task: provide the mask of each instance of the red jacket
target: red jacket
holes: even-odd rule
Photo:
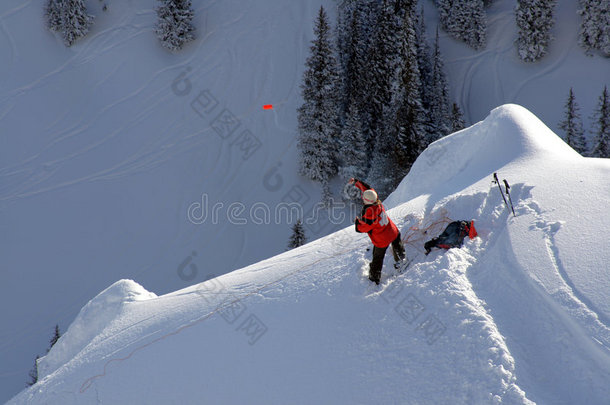
[[[362,219],[356,218],[355,223],[356,231],[362,233],[368,233],[374,246],[381,248],[385,248],[400,235],[396,226],[388,216],[382,204],[379,202],[375,204],[368,204],[363,207],[361,217]],[[373,188],[358,180],[353,184],[362,191]]]

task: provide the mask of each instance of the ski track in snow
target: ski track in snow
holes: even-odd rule
[[[548,249],[548,254],[557,272],[565,283],[565,289],[547,296],[545,292],[540,292],[540,299],[545,300],[552,299],[560,310],[570,315],[586,333],[589,339],[608,354],[610,346],[610,330],[605,319],[599,315],[592,303],[574,287],[561,263],[558,249],[552,236],[560,229],[560,222],[544,219],[544,213],[532,199],[528,189],[516,183],[512,188],[513,199],[517,204],[515,208],[518,217],[528,216],[533,217],[534,227],[543,232]],[[478,210],[474,226],[484,218],[493,218],[487,223],[483,222],[483,227],[492,223],[492,229],[478,229],[487,233],[485,241],[477,243],[469,242],[460,250],[452,249],[445,254],[449,255],[454,252],[465,255],[460,262],[461,270],[449,272],[450,283],[443,283],[448,291],[452,291],[451,284],[456,283],[463,287],[464,283],[459,281],[459,277],[474,278],[473,286],[469,287],[466,297],[471,296],[471,305],[487,308],[485,302],[480,299],[477,291],[482,285],[477,280],[481,271],[489,271],[493,269],[479,269],[482,265],[475,260],[466,260],[467,266],[463,267],[465,257],[484,257],[485,252],[493,248],[505,227],[511,227],[512,217],[499,195],[490,200],[491,191],[483,198]],[[428,260],[424,257],[423,261],[412,264],[405,275],[391,278],[383,284],[381,291],[372,293],[369,297],[381,297],[385,294],[392,294],[394,283],[407,282],[411,285],[421,283],[420,278],[425,275]],[[498,343],[504,352],[500,357],[514,358],[502,336],[502,328],[496,324],[492,314],[487,311],[489,327],[489,338],[495,339],[500,336]],[[591,359],[597,358],[592,348],[582,349],[588,352]],[[547,306],[538,304],[530,307],[534,308],[541,307],[543,312],[548,312]],[[584,365],[576,364],[573,368],[585,373]],[[565,373],[558,371],[557,378],[562,380],[566,377]],[[506,369],[516,376],[514,365]],[[541,322],[545,322],[548,315],[540,314]],[[573,340],[572,334],[567,334],[564,339]],[[566,326],[570,327],[571,320],[565,319]],[[472,321],[472,314],[463,318]],[[435,215],[433,211],[426,216]],[[552,317],[562,316],[557,313]],[[384,269],[389,265],[386,261]],[[444,292],[438,292],[442,296]]]
[[[514,360],[495,321],[469,280],[469,274],[472,267],[477,265],[476,257],[482,257],[495,243],[498,234],[506,225],[507,213],[502,202],[496,199],[490,201],[490,193],[448,199],[448,205],[459,206],[460,204],[472,205],[474,200],[480,202],[475,219],[475,226],[484,227],[490,222],[481,222],[481,218],[492,218],[491,223],[496,225],[489,229],[480,228],[480,231],[488,233],[486,239],[479,238],[468,242],[460,249],[451,249],[447,251],[435,250],[428,256],[421,255],[420,259],[411,265],[405,274],[390,279],[379,292],[372,293],[369,297],[379,297],[386,300],[391,300],[393,295],[401,294],[402,286],[417,287],[418,298],[429,294],[433,301],[426,301],[426,309],[441,319],[452,319],[452,324],[447,326],[447,333],[462,339],[471,339],[471,336],[479,336],[471,343],[477,348],[489,344],[489,352],[495,352],[489,360],[489,376],[500,376],[505,392],[495,394],[501,397],[508,396],[516,400],[512,395],[524,395],[517,383],[514,367]],[[481,326],[478,333],[468,333],[464,331],[477,324]],[[437,215],[440,208],[436,207],[425,215],[426,219]],[[456,311],[458,320],[445,312]],[[430,238],[444,228],[445,222],[438,232],[431,232]],[[452,334],[452,329],[457,329],[462,332]],[[452,216],[450,208],[446,215]],[[434,285],[438,289],[430,290]]]
[[[547,253],[557,273],[563,282],[564,288],[552,294],[553,299],[577,320],[582,327],[588,331],[593,339],[598,343],[610,354],[610,322],[604,315],[602,311],[598,310],[592,302],[583,294],[579,291],[571,280],[561,261],[559,249],[555,241],[554,235],[561,229],[562,223],[559,221],[550,221],[545,219],[543,210],[534,201],[530,201],[526,206],[534,212],[536,220],[531,229],[535,228],[543,232],[547,249]]]
[[[465,66],[465,71],[461,76],[462,79],[459,85],[458,97],[460,104],[464,109],[463,113],[468,122],[473,123],[475,122],[471,109],[472,93],[472,88],[478,79],[478,74],[485,71],[481,67],[491,68],[494,77],[493,86],[494,93],[493,98],[495,105],[499,105],[515,100],[514,94],[506,98],[503,84],[502,75],[500,71],[503,66],[504,61],[502,59],[508,54],[517,52],[513,40],[507,40],[504,36],[494,34],[497,32],[509,32],[514,22],[514,18],[509,17],[513,15],[512,11],[494,12],[494,18],[488,21],[488,27],[493,27],[493,32],[488,32],[486,48],[476,53],[469,51],[470,55],[456,58],[447,62],[450,63],[458,63]],[[445,38],[450,38],[446,33]]]
[[[535,74],[522,81],[511,91],[510,96],[510,100],[516,100],[524,89],[531,83],[536,81],[543,77],[547,76],[551,73],[556,71],[564,65],[567,60],[569,55],[573,47],[577,44],[573,43],[569,45],[571,46],[562,47],[560,56],[553,62],[549,64],[546,68],[542,69]]]
[[[5,19],[5,18],[17,13],[22,10],[28,8],[29,6],[32,2],[32,0],[25,0],[20,2],[20,5],[14,8],[8,10],[4,13],[0,15],[0,19]]]
[[[207,137],[201,137],[201,132],[189,135],[177,142],[157,140],[156,145],[143,147],[115,165],[93,173],[49,185],[44,185],[63,164],[81,157],[121,135],[128,134],[131,128],[136,127],[142,123],[173,96],[169,88],[165,87],[146,97],[145,94],[152,84],[169,71],[175,70],[176,66],[171,65],[153,74],[150,79],[132,92],[96,111],[94,115],[87,118],[83,117],[79,123],[75,123],[71,128],[52,135],[52,140],[35,154],[25,159],[17,166],[0,168],[0,176],[8,186],[0,196],[0,201],[13,202],[23,198],[91,181],[116,179],[152,169],[207,141]],[[91,62],[105,53],[141,35],[148,35],[149,26],[143,24],[132,26],[128,24],[128,16],[124,16],[121,28],[112,28],[96,33],[85,43],[85,47],[54,70],[39,77],[30,83],[8,92],[0,103],[10,105],[15,104],[10,102],[44,85],[77,66]],[[144,98],[145,108],[137,111],[130,121],[118,127],[112,132],[85,146],[54,160],[39,162],[41,155],[62,144],[81,137],[97,125],[110,110],[119,109],[124,105],[131,105],[139,98]],[[134,30],[126,30],[132,34],[117,44],[113,34],[117,29],[121,34],[125,27],[138,28]],[[104,87],[106,81],[110,79],[114,72],[110,72],[95,83],[96,88]],[[240,21],[247,11],[243,11],[234,20],[225,24],[227,26]],[[139,13],[150,20],[149,12]],[[203,132],[209,132],[212,128],[205,128]],[[120,69],[121,65],[117,65],[116,70]],[[80,55],[88,55],[85,59]],[[3,115],[8,114],[8,109]]]

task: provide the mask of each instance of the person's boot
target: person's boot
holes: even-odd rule
[[[379,285],[380,281],[381,273],[381,271],[376,271],[370,267],[369,274],[369,280]]]

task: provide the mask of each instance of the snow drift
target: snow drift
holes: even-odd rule
[[[143,287],[131,280],[120,280],[109,287],[89,302],[81,311],[65,333],[56,343],[48,354],[38,361],[38,377],[42,379],[56,370],[71,359],[77,354],[95,338],[104,338],[102,333],[111,322],[119,316],[125,305],[131,302],[140,301],[156,297],[156,295],[147,291]]]
[[[387,256],[381,286],[373,286],[366,278],[369,240],[348,228],[260,263],[155,299],[130,282],[118,282],[87,305],[60,342],[40,363],[55,364],[38,384],[16,396],[9,403],[197,403],[511,403],[605,403],[610,395],[609,275],[607,269],[610,256],[599,235],[610,226],[604,210],[608,203],[610,164],[607,160],[583,158],[576,154],[532,114],[520,106],[508,105],[495,109],[484,121],[430,145],[386,203],[394,208],[388,212],[400,228],[414,262],[405,274],[394,275]],[[430,237],[445,219],[474,218],[480,237],[466,242],[462,248],[422,255],[421,237]],[[510,182],[517,217],[510,215],[490,177],[494,171]],[[109,302],[107,312],[95,308],[99,322],[82,322],[92,307]],[[116,306],[123,300],[125,290],[145,299]]]

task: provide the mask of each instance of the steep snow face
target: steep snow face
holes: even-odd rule
[[[385,201],[386,206],[393,207],[421,195],[426,195],[434,191],[438,192],[457,191],[465,188],[505,166],[523,159],[535,160],[554,159],[579,159],[580,155],[574,151],[533,114],[521,106],[509,104],[493,109],[487,118],[467,129],[450,135],[430,145],[416,161],[409,174]]]
[[[540,121],[520,106],[508,105],[494,110],[484,121],[433,144],[417,161],[414,168],[387,202],[395,207],[387,212],[400,228],[412,264],[404,274],[393,274],[390,255],[386,259],[380,287],[366,280],[370,241],[350,227],[286,253],[211,280],[157,298],[127,303],[119,310],[111,304],[103,330],[87,342],[78,339],[74,357],[30,389],[15,397],[9,404],[106,402],[110,403],[195,402],[230,403],[454,403],[458,404],[605,403],[610,395],[610,337],[606,309],[610,303],[606,292],[610,287],[606,267],[610,254],[604,249],[593,255],[598,234],[610,225],[602,212],[607,205],[609,162],[598,159],[586,159],[572,153]],[[480,237],[466,241],[462,248],[422,255],[424,241],[438,234],[451,219],[474,219]],[[496,185],[489,182],[494,171],[510,182],[516,217],[506,208]],[[438,174],[449,167],[454,171],[447,177]],[[435,159],[431,159],[436,148],[443,152]],[[72,327],[64,340],[71,341]]]

